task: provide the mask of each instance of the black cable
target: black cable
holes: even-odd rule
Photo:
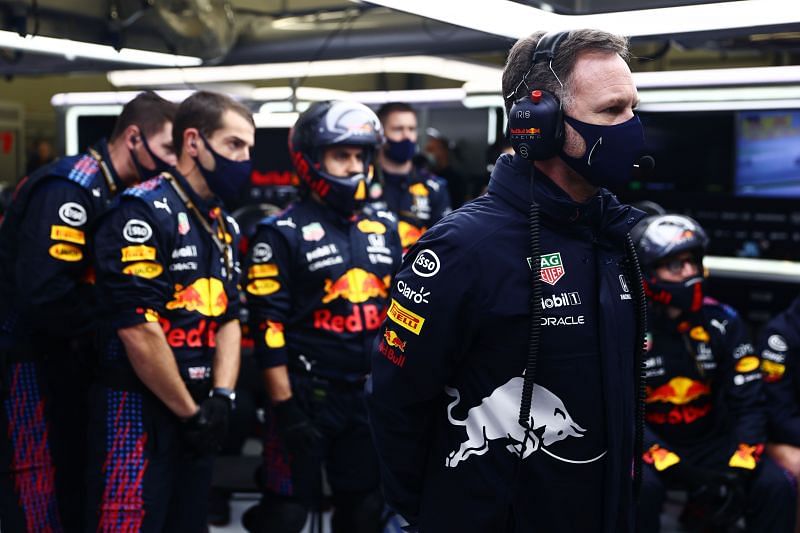
[[[637,314],[636,318],[635,335],[634,372],[635,413],[634,454],[634,477],[633,481],[634,497],[638,501],[642,478],[642,458],[643,450],[646,385],[644,373],[644,360],[647,324],[647,303],[644,292],[642,271],[638,259],[635,246],[629,233],[626,237],[626,260],[629,279],[632,286],[634,302]]]
[[[530,288],[531,286],[529,305],[530,310],[528,344],[528,353],[518,420],[519,424],[526,429],[526,433],[532,430],[530,423],[530,413],[532,405],[534,382],[539,351],[541,332],[541,320],[542,310],[541,306],[542,292],[540,277],[541,266],[539,208],[538,204],[532,199],[529,211]]]

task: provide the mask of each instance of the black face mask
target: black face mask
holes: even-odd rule
[[[666,306],[673,307],[685,312],[698,312],[702,306],[704,295],[704,276],[698,275],[681,282],[667,282],[659,280],[654,276],[649,279],[644,281],[644,286],[646,295],[652,302]]]
[[[152,177],[160,174],[171,169],[173,167],[156,155],[150,148],[145,136],[141,133],[140,137],[145,149],[155,164],[155,170],[148,169],[142,165],[137,156],[135,150],[131,149],[129,151],[133,162],[139,176],[139,181],[142,182]]]

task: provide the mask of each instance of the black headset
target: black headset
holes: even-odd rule
[[[533,54],[531,66],[514,92],[507,97],[515,97],[520,86],[524,86],[525,94],[514,102],[508,117],[508,134],[509,140],[516,153],[526,160],[546,160],[558,154],[564,142],[564,132],[563,115],[560,100],[551,92],[534,88],[528,86],[526,79],[535,64],[540,61],[551,62],[560,43],[568,36],[568,31],[546,33],[538,42]]]

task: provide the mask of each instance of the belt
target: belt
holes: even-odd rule
[[[293,361],[288,364],[289,372],[293,375],[323,385],[336,389],[351,390],[358,390],[363,388],[367,378],[367,374],[348,377],[340,377],[320,374],[319,372],[310,370],[304,365],[298,361]]]

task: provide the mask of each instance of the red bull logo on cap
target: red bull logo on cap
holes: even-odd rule
[[[357,304],[365,302],[370,299],[378,297],[383,298],[388,298],[388,291],[389,279],[382,279],[375,275],[360,268],[354,268],[347,271],[335,281],[327,279],[324,288],[325,294],[322,299],[322,304],[327,304],[338,298],[342,298],[352,303]]]
[[[199,278],[186,287],[176,283],[173,299],[166,304],[166,309],[171,310],[184,309],[191,312],[196,312],[209,317],[215,317],[223,315],[227,309],[228,300],[222,280],[214,278]]]

